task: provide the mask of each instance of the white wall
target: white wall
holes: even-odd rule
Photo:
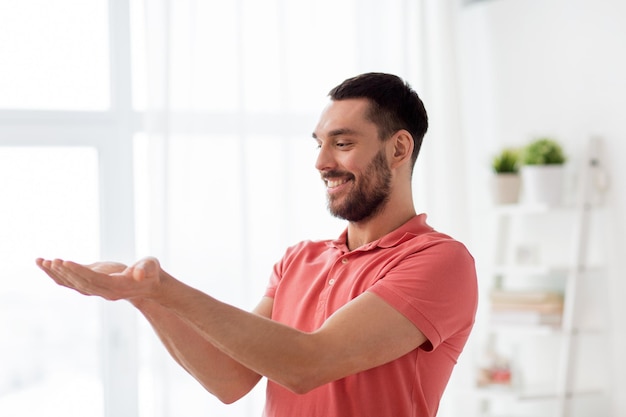
[[[622,0],[500,0],[483,2],[458,9],[458,43],[463,133],[467,151],[466,159],[469,171],[470,207],[478,214],[488,198],[486,185],[490,156],[503,145],[521,145],[538,135],[553,135],[563,143],[572,163],[578,160],[589,136],[600,136],[605,146],[605,161],[610,173],[611,183],[607,197],[608,221],[604,239],[610,270],[609,280],[612,335],[612,375],[614,391],[612,408],[614,416],[626,415],[626,400],[621,394],[626,388],[626,336],[623,331],[623,321],[626,311],[622,298],[626,291],[626,265],[622,262],[626,257],[626,166],[621,160],[626,156],[626,18],[626,3]],[[480,237],[474,234],[473,245],[480,245]],[[480,225],[476,224],[474,230],[480,230]]]

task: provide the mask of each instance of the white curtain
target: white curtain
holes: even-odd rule
[[[247,309],[253,307],[262,295],[273,264],[279,259],[286,247],[300,240],[336,237],[345,225],[329,216],[320,180],[314,168],[315,145],[310,136],[331,88],[348,77],[367,71],[392,72],[408,80],[423,97],[431,115],[433,133],[428,135],[415,182],[419,209],[428,208],[430,199],[433,208],[453,207],[445,190],[463,164],[456,164],[460,153],[452,159],[453,170],[434,161],[456,143],[447,141],[456,136],[455,124],[446,109],[453,97],[454,84],[449,84],[450,69],[442,73],[437,48],[424,48],[424,41],[435,41],[445,31],[450,8],[433,2],[408,1],[306,0],[295,2],[280,0],[241,0],[225,2],[192,0],[138,0],[133,3],[134,49],[137,91],[145,93],[135,102],[144,110],[145,131],[136,135],[137,208],[139,254],[155,254],[172,274],[218,298]],[[249,399],[228,407],[220,405],[169,360],[148,328],[142,329],[141,414],[146,416],[259,415],[263,400],[263,382]],[[464,232],[459,217],[448,208],[435,218]],[[436,100],[440,86],[446,85],[446,97]],[[436,17],[426,22],[424,11]]]
[[[258,416],[263,400],[263,385],[248,399],[228,407],[219,404],[169,358],[151,330],[127,303],[107,303],[81,297],[52,284],[32,263],[35,256],[58,257],[87,262],[102,258],[130,262],[140,255],[156,255],[170,272],[216,297],[247,309],[262,296],[272,266],[287,246],[300,240],[336,237],[346,225],[327,214],[323,188],[314,167],[315,145],[310,136],[330,88],[348,77],[367,71],[393,72],[408,80],[424,99],[432,121],[414,178],[418,210],[429,212],[432,225],[464,239],[463,217],[455,214],[463,205],[463,196],[456,193],[463,162],[454,111],[448,111],[455,100],[451,39],[447,36],[454,0],[223,0],[58,0],[0,0],[0,189],[2,197],[0,253],[5,271],[0,283],[0,351],[14,359],[0,364],[0,415],[130,416],[185,416]],[[79,401],[66,400],[78,394]]]

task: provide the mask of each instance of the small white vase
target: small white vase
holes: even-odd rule
[[[525,203],[536,205],[543,205],[556,206],[562,204],[564,176],[564,166],[560,164],[558,165],[528,165],[522,167],[521,172],[523,194],[523,199]]]
[[[518,174],[512,173],[500,173],[493,176],[491,186],[492,196],[494,204],[518,204],[521,185],[521,178]]]

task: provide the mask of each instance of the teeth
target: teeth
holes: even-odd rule
[[[348,181],[345,179],[339,179],[337,180],[328,180],[327,183],[327,187],[329,188],[333,188],[338,186]]]

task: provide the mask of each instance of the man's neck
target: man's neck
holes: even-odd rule
[[[416,215],[415,209],[411,206],[402,211],[398,211],[386,210],[371,218],[360,222],[351,222],[348,224],[347,237],[347,247],[351,251],[371,242],[376,240],[397,229]]]

